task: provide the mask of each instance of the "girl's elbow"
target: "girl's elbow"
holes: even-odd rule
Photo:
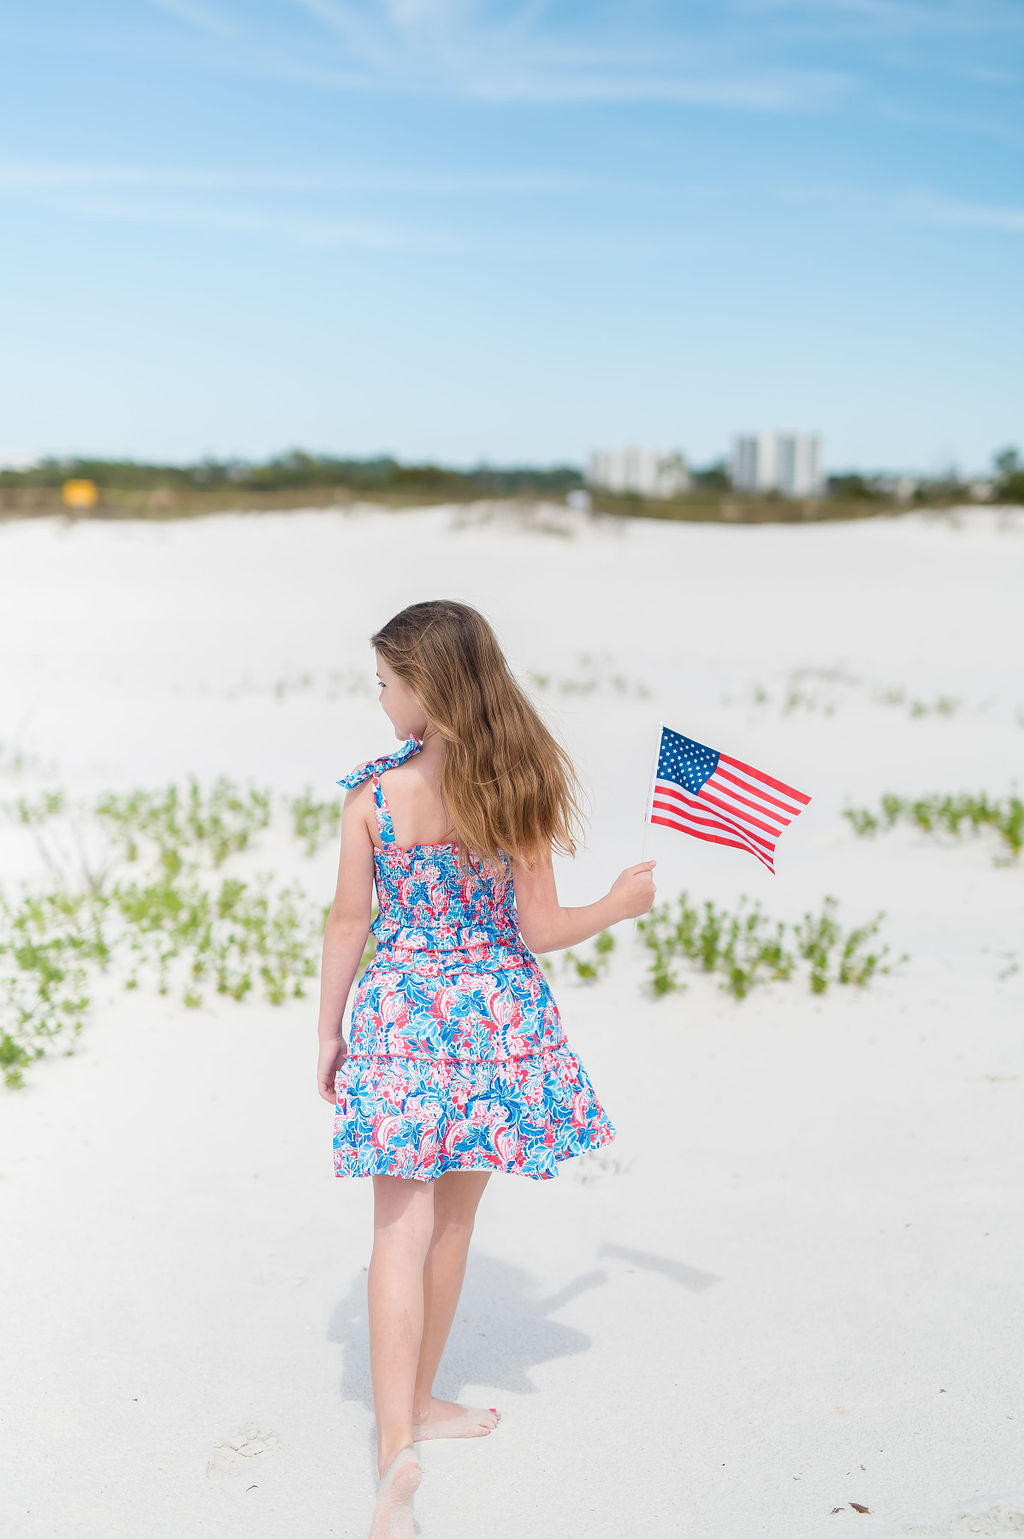
[[[519,928],[521,936],[527,948],[536,955],[543,954],[557,948],[557,943],[554,933],[554,927],[548,922],[542,920],[524,924],[520,918]]]
[[[527,949],[534,954],[542,954],[546,948],[540,935],[533,930],[520,924],[520,935]]]

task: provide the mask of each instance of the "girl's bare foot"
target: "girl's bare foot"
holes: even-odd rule
[[[381,1476],[369,1539],[413,1539],[414,1527],[412,1498],[420,1483],[422,1471],[411,1445],[399,1451]]]
[[[473,1437],[487,1435],[496,1427],[500,1418],[496,1408],[467,1407],[457,1403],[439,1400],[431,1396],[426,1406],[417,1406],[414,1410],[413,1436],[415,1441],[437,1438]]]

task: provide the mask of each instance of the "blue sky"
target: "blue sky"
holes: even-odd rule
[[[733,432],[773,426],[820,429],[828,467],[983,470],[995,448],[1024,441],[1021,328],[1024,261],[1024,4],[1019,0],[719,0],[715,3],[505,0],[6,0],[0,21],[4,84],[0,109],[0,454],[86,453],[184,460],[206,454],[260,457],[290,447],[458,463],[580,461],[593,446],[636,442],[679,449],[700,465],[726,452]]]

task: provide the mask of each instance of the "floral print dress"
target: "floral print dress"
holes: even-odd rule
[[[397,752],[366,762],[336,783],[349,788],[370,777],[382,847],[374,852],[378,914],[372,925],[377,950],[358,982],[352,1005],[347,1054],[336,1076],[334,1166],[337,1177],[384,1174],[429,1181],[451,1170],[503,1171],[546,1180],[557,1175],[559,1161],[608,1144],[616,1134],[583,1067],[565,1037],[557,1007],[540,966],[518,932],[510,861],[497,870],[474,858],[472,872],[460,875],[455,844],[398,846],[379,775],[421,749],[421,743],[411,736]]]

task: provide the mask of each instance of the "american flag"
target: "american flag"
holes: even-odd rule
[[[779,835],[809,803],[811,797],[733,757],[695,741],[661,724],[658,754],[649,795],[648,818],[651,823],[671,827],[697,838],[751,852],[774,874],[774,852]]]

